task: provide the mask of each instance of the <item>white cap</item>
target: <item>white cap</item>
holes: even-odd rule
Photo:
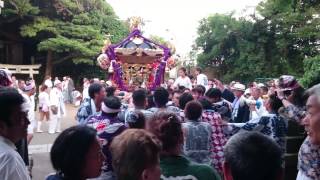
[[[258,87],[260,88],[266,86],[262,83],[257,84]]]
[[[240,83],[235,83],[237,84],[234,84],[232,88],[230,89],[235,90],[243,91],[244,92],[246,88],[244,87],[246,86]]]

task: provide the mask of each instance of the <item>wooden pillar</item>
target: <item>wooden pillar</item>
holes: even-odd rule
[[[30,68],[29,71],[29,77],[33,79],[33,68]]]

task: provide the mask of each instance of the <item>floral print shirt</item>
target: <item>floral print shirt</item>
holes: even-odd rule
[[[212,165],[222,176],[223,172],[223,168],[222,170],[224,159],[224,154],[223,150],[228,138],[225,134],[223,129],[224,129],[227,124],[223,121],[219,113],[214,112],[216,111],[208,110],[203,111],[202,120],[204,122],[208,122],[211,126],[212,130],[211,137],[212,149],[211,151]]]
[[[320,179],[320,147],[319,145],[315,145],[311,143],[309,137],[307,137],[301,146],[299,151],[298,162],[298,168],[300,172],[301,170],[303,174],[311,179],[317,180]]]
[[[281,116],[286,119],[289,120],[294,121],[300,124],[301,124],[302,119],[305,117],[306,113],[307,112],[303,109],[305,108],[300,108],[293,105],[288,105],[290,106],[280,108],[279,111],[280,116]]]
[[[300,148],[298,156],[298,170],[304,175],[311,179],[316,180],[320,179],[320,146],[311,143],[309,137],[308,136],[304,141]],[[289,119],[301,124],[302,120],[306,115],[306,111],[302,108],[297,107],[293,105],[290,105],[290,106],[283,108],[280,109],[279,112],[282,116],[286,117]]]

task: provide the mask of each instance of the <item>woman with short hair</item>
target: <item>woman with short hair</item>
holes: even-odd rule
[[[67,129],[62,132],[57,138],[53,144],[50,154],[53,167],[56,171],[56,174],[48,176],[46,179],[49,180],[84,180],[90,178],[95,178],[99,176],[101,172],[101,168],[105,159],[105,157],[102,152],[101,147],[97,138],[96,130],[92,128],[85,126],[75,126]]]

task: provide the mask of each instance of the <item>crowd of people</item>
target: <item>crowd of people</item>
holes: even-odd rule
[[[298,169],[297,180],[320,180],[320,84],[305,90],[293,76],[284,75],[279,78],[267,83],[251,83],[246,86],[238,82],[232,82],[227,85],[216,79],[210,80],[202,72],[200,68],[196,68],[194,74],[196,78],[190,79],[185,68],[180,68],[179,77],[175,80],[169,79],[166,83],[152,91],[139,87],[129,92],[119,90],[113,84],[95,79],[91,80],[84,79],[80,105],[76,115],[78,125],[67,129],[61,132],[52,147],[50,154],[52,164],[56,172],[47,177],[47,180],[80,180],[89,179],[114,180],[179,180],[183,179],[202,180],[210,179],[239,180],[283,180],[284,176],[287,130],[289,121],[294,121],[305,127],[307,136],[300,148],[298,159]],[[30,111],[34,106],[25,106],[26,102],[32,101],[32,96],[35,90],[32,82],[25,84],[19,93],[19,82],[15,91],[11,74],[5,70],[0,70],[0,146],[0,175],[6,179],[30,179],[25,164],[23,156],[15,151],[15,145],[22,140],[31,141],[27,135],[29,131],[28,127],[32,124]],[[68,93],[63,93],[63,83],[56,80],[52,83],[49,77],[40,88],[39,100],[40,120],[49,119],[54,125],[51,132],[60,132],[61,117],[65,112],[64,103],[67,97],[73,97]]]

